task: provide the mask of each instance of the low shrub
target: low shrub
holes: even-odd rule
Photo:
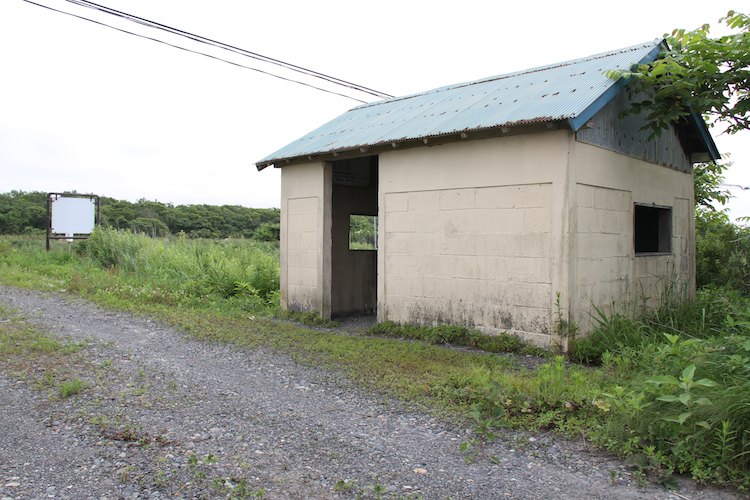
[[[88,256],[104,268],[115,268],[125,271],[134,272],[138,270],[137,262],[139,254],[146,245],[146,238],[136,235],[129,231],[104,228],[97,228],[88,239],[85,245],[81,247]]]
[[[570,341],[568,354],[571,360],[579,363],[596,365],[601,364],[603,354],[609,350],[625,347],[637,347],[646,341],[647,330],[643,322],[631,318],[622,314],[607,315],[600,309],[596,309],[596,314],[594,318],[596,325],[593,331],[586,337],[575,338]]]
[[[640,453],[648,456],[650,461],[669,470],[690,474],[698,480],[737,485],[744,489],[750,488],[750,324],[744,335],[717,336],[707,339],[685,339],[678,335],[665,334],[663,342],[641,352],[630,351],[628,356],[640,356],[639,369],[636,375],[618,370],[617,363],[605,365],[615,377],[623,374],[630,377],[603,395],[606,402],[603,406],[608,415],[597,440],[611,449],[629,454]]]
[[[663,474],[674,472],[689,473],[699,480],[750,488],[750,302],[733,290],[707,288],[698,292],[695,301],[667,303],[638,319],[630,319],[624,316],[599,314],[597,326],[589,338],[576,339],[571,348],[571,358],[577,361],[603,365],[605,375],[613,382],[598,395],[596,405],[602,413],[603,426],[590,434],[596,441],[616,452],[643,457],[648,468]]]

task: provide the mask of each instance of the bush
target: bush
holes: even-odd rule
[[[603,427],[593,435],[600,443],[618,452],[643,456],[645,467],[655,471],[689,473],[699,480],[731,484],[750,489],[750,301],[734,290],[707,288],[699,291],[694,301],[667,303],[638,319],[599,313],[597,327],[588,338],[574,340],[571,347],[571,358],[581,362],[602,364],[613,385],[599,396],[596,405],[603,413]]]
[[[605,395],[612,406],[599,440],[611,448],[630,453],[644,453],[649,459],[650,465],[693,475],[697,480],[736,484],[745,489],[750,488],[750,322],[745,322],[743,335],[718,336],[706,339],[684,339],[677,335],[666,334],[663,342],[653,344],[655,348],[629,352],[629,356],[640,356],[638,375]],[[616,364],[609,366],[615,376],[622,375]]]
[[[254,232],[252,238],[259,241],[274,242],[278,242],[280,238],[280,223],[262,223]]]

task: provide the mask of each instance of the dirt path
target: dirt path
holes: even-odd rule
[[[646,498],[733,498],[729,493],[711,489],[699,490],[687,480],[677,495],[656,486],[637,487],[621,463],[576,443],[539,436],[509,433],[488,446],[481,458],[467,464],[458,448],[469,432],[379,397],[363,393],[334,373],[298,365],[287,357],[263,351],[246,352],[227,346],[196,341],[157,322],[99,308],[84,301],[0,286],[0,302],[48,332],[89,342],[84,351],[88,389],[68,399],[57,398],[0,373],[0,497],[33,498],[129,498],[255,496],[270,498]]]

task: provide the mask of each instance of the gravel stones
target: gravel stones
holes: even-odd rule
[[[152,320],[102,309],[71,297],[0,287],[0,304],[16,309],[29,321],[55,334],[89,342],[84,351],[88,389],[63,401],[0,373],[0,498],[91,498],[238,497],[263,494],[268,498],[498,498],[732,498],[731,492],[708,488],[700,491],[692,482],[684,480],[678,496],[656,486],[636,487],[623,463],[587,448],[583,443],[507,431],[470,464],[458,450],[471,432],[378,396],[362,392],[334,372],[298,365],[288,357],[262,350],[244,351],[230,346],[198,341]]]

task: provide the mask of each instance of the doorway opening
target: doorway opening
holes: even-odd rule
[[[377,255],[378,205],[378,156],[368,156],[359,158],[336,161],[332,162],[331,255],[331,315],[335,317],[375,315],[377,307]]]

